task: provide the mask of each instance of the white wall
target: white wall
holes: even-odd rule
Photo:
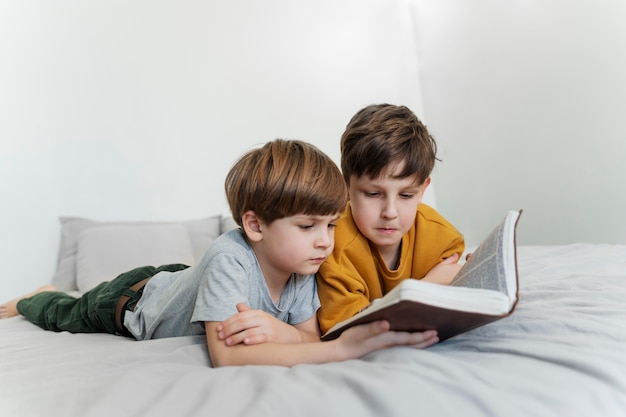
[[[626,125],[626,2],[618,0],[595,1],[589,0],[436,0],[416,0],[415,15],[424,116],[430,127],[435,126],[444,162],[437,167],[437,207],[464,232],[469,243],[482,239],[508,209],[525,209],[519,225],[519,244],[560,244],[576,242],[626,243],[626,195],[624,183],[626,176]]]
[[[361,107],[378,101],[404,104],[421,113],[410,2],[382,0],[319,1],[267,0],[196,1],[152,0],[119,1],[33,0],[0,2],[0,188],[2,194],[0,232],[3,273],[0,279],[0,300],[11,298],[50,281],[54,273],[59,239],[58,216],[75,215],[104,220],[181,220],[228,212],[223,193],[223,179],[233,160],[249,147],[279,137],[310,140],[338,161],[339,137],[350,117]]]
[[[464,232],[469,244],[476,244],[511,207],[526,210],[519,228],[520,244],[591,242],[626,243],[626,194],[621,179],[626,177],[626,128],[621,119],[626,105],[626,4],[619,0],[510,0],[321,0],[314,2],[291,0],[174,1],[66,0],[0,1],[0,251],[3,263],[0,298],[8,299],[49,281],[54,273],[59,238],[58,216],[77,215],[105,220],[180,220],[227,212],[222,189],[223,178],[234,159],[249,147],[277,137],[309,139],[337,160],[339,135],[355,110],[374,102],[406,104],[421,116],[439,143],[443,160],[435,169],[437,208]]]

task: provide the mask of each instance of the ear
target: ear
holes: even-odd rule
[[[427,177],[420,189],[419,196],[419,202],[421,203],[425,192],[428,186],[430,185],[431,181],[431,177]]]
[[[247,236],[250,241],[255,242],[262,240],[262,233],[261,222],[253,210],[249,210],[242,215],[242,227]]]
[[[357,176],[353,174],[345,183],[348,191],[348,203],[351,199],[351,190],[352,192],[351,184],[356,183],[356,182],[358,178]]]

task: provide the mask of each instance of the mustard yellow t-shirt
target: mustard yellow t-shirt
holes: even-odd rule
[[[430,269],[455,253],[462,254],[465,248],[464,239],[460,232],[434,209],[424,204],[419,204],[414,225],[402,238],[401,251],[398,269],[394,270],[388,269],[378,250],[370,245],[368,240],[358,229],[352,217],[349,203],[337,223],[335,231],[335,246],[332,254],[322,265],[317,275],[318,289],[321,306],[317,313],[322,334],[335,324],[352,316],[371,303],[374,299],[379,298],[388,292],[402,280],[408,278],[422,279]]]

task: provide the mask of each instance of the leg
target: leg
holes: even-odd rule
[[[121,295],[126,293],[132,285],[161,271],[178,271],[188,267],[178,263],[157,268],[150,266],[140,267],[122,274],[111,281],[104,282],[84,294],[80,298],[75,298],[65,293],[54,291],[54,287],[50,286],[43,287],[27,295],[8,302],[1,307],[4,311],[5,317],[9,317],[21,314],[27,320],[46,330],[59,331],[68,331],[74,333],[82,333],[101,332],[115,334],[114,313],[117,302]]]
[[[94,313],[99,294],[108,288],[109,282],[104,282],[79,297],[75,297],[64,292],[56,291],[46,291],[38,293],[30,297],[19,300],[16,305],[17,311],[28,321],[44,329],[58,332],[65,331],[76,333],[108,332]]]
[[[154,275],[156,268],[149,266],[137,268],[122,274],[111,281],[103,282],[76,298],[63,292],[37,292],[28,297],[22,297],[15,300],[15,310],[28,321],[44,329],[59,332],[64,330],[73,333],[116,333],[114,322],[115,307],[119,298],[131,286],[142,279]]]
[[[17,303],[22,299],[31,297],[42,292],[51,291],[56,291],[55,287],[51,285],[46,285],[41,287],[36,290],[24,295],[6,302],[0,306],[0,319],[8,318],[13,317],[19,315],[17,308]]]

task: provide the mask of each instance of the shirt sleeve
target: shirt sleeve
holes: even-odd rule
[[[297,324],[306,321],[315,315],[320,306],[316,280],[314,276],[308,275],[306,276],[300,276],[297,294],[292,310],[290,313],[288,323],[291,324]]]
[[[199,286],[192,321],[223,321],[237,313],[236,305],[242,302],[248,304],[249,293],[248,274],[245,267],[238,260],[234,254],[223,252],[213,257],[210,262],[205,264],[201,273]]]
[[[329,259],[322,266],[317,276],[318,292],[320,300],[321,306],[318,311],[318,318],[320,329],[323,334],[336,324],[351,317],[370,304],[370,300],[367,291],[367,287],[361,277],[354,271],[346,271],[339,265]]]
[[[448,221],[432,208],[422,205],[417,216],[417,234],[414,246],[413,263],[413,276],[421,279],[434,267],[442,261],[456,253],[461,256],[465,249],[465,243],[463,235]]]

